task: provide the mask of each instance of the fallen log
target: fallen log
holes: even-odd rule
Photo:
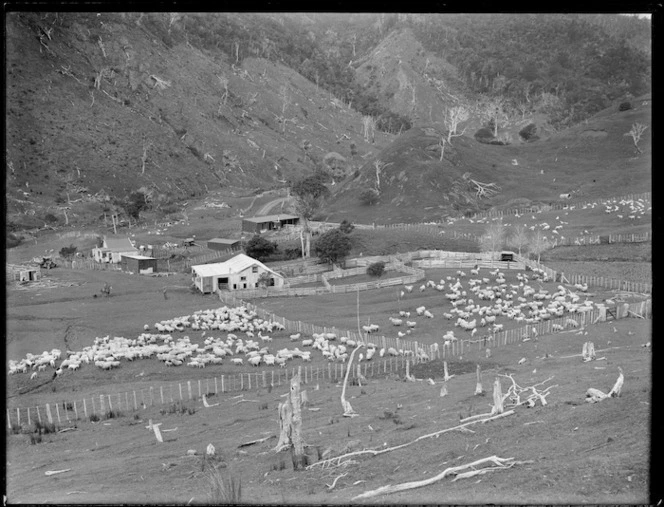
[[[352,456],[367,455],[377,456],[385,453],[404,448],[418,442],[429,438],[436,437],[448,432],[459,430],[471,425],[479,423],[484,423],[514,414],[515,410],[510,410],[491,417],[471,421],[449,428],[421,436],[412,441],[392,447],[378,450],[372,449],[368,449],[357,451],[320,461],[308,466],[306,469],[309,470],[317,466],[325,467],[331,465],[336,461],[338,463]]]
[[[448,468],[436,476],[427,479],[394,485],[389,485],[370,491],[363,493],[352,498],[353,501],[413,489],[429,485],[439,481],[450,475],[455,474],[457,478],[466,478],[490,471],[499,470],[506,470],[518,464],[529,463],[527,462],[517,462],[512,458],[500,458],[497,456],[491,456],[466,464]],[[458,474],[459,471],[483,465],[489,463],[495,466]]]

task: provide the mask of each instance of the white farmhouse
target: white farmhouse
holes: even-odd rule
[[[253,289],[259,286],[258,282],[261,274],[266,273],[269,277],[268,287],[282,287],[284,283],[284,277],[272,270],[259,261],[241,253],[222,263],[208,264],[192,266],[192,279],[197,288],[203,293],[210,293],[218,290],[232,290]]]
[[[122,238],[112,237],[110,238],[104,237],[102,247],[97,247],[92,249],[93,258],[96,262],[103,263],[120,263],[122,255],[139,255],[139,250],[132,245],[130,238]]]

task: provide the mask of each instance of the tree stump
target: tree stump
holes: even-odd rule
[[[474,395],[484,395],[481,380],[481,369],[479,363],[476,370],[477,374],[477,383]]]

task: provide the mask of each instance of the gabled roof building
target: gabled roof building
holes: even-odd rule
[[[207,264],[192,266],[192,279],[197,288],[203,293],[210,293],[219,290],[232,290],[253,289],[259,287],[259,279],[264,272],[268,280],[268,286],[275,287],[282,287],[284,283],[284,277],[266,266],[259,261],[241,253],[222,263]]]

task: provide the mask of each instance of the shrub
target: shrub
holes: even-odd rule
[[[59,251],[59,255],[63,258],[67,259],[71,259],[75,254],[77,250],[77,247],[72,244],[71,243],[69,247],[64,247]]]
[[[291,260],[296,259],[301,257],[301,248],[299,247],[289,247],[284,249],[284,255],[287,260]]]
[[[340,224],[338,228],[339,228],[339,230],[346,234],[348,234],[354,230],[355,226],[346,219],[344,219]]]
[[[379,199],[379,194],[373,189],[365,189],[360,195],[360,201],[365,205],[372,205],[377,203]]]
[[[45,215],[44,220],[48,223],[54,223],[58,222],[58,218],[52,214],[50,213],[49,213]]]
[[[99,422],[100,420],[100,419],[99,415],[95,414],[91,414],[89,417],[89,421],[92,422]]]
[[[475,139],[479,142],[484,143],[489,143],[494,140],[493,132],[489,128],[485,127],[478,130],[474,135]]]
[[[373,263],[368,266],[366,272],[369,276],[378,277],[382,276],[385,270],[385,262],[381,261]]]
[[[619,106],[619,111],[625,111],[633,108],[630,102],[628,101],[625,102],[622,102]]]
[[[122,414],[119,410],[115,409],[111,409],[113,410],[108,410],[104,415],[105,420],[106,419],[112,419],[122,417]]]
[[[537,129],[536,125],[533,123],[531,123],[526,126],[519,132],[519,136],[525,141],[530,142],[540,138],[536,135]]]

